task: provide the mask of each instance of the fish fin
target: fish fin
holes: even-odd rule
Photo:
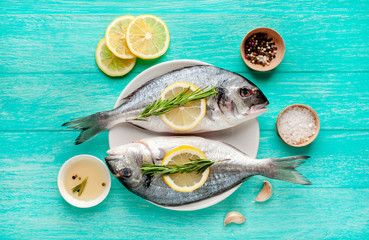
[[[265,176],[270,178],[277,179],[284,181],[295,183],[303,185],[311,185],[311,182],[302,175],[302,174],[294,169],[298,167],[306,161],[301,161],[310,158],[309,156],[303,156],[299,155],[301,156],[294,156],[275,159],[276,158],[271,158],[269,163],[271,167],[271,171],[269,171],[263,174]]]
[[[107,130],[107,124],[104,123],[107,119],[109,115],[104,112],[101,112],[94,114],[84,117],[77,118],[63,124],[62,126],[67,126],[68,128],[80,130],[82,131],[75,141],[76,145],[80,144],[92,138],[102,132],[106,130]]]

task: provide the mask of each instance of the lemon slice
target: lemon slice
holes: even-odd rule
[[[167,125],[176,130],[180,131],[184,131],[189,130],[194,128],[201,122],[204,117],[206,113],[206,100],[204,99],[186,103],[185,105],[171,110],[164,114],[160,115],[162,119]],[[161,94],[160,98],[164,100],[165,99],[172,98],[179,94],[190,87],[188,93],[196,90],[198,88],[194,85],[189,83],[183,82],[177,82],[167,86]]]
[[[138,57],[145,59],[152,59],[157,58],[164,54],[168,49],[170,40],[169,33],[168,29],[164,22],[159,18],[155,16],[151,15],[142,15],[133,19],[128,26],[127,31],[126,39],[127,45],[131,52]]]
[[[100,69],[101,70],[108,75],[114,77],[118,76],[122,76],[128,73],[134,66],[136,61],[135,57],[134,59],[122,59],[115,56],[107,47],[105,38],[103,38],[98,44],[95,55],[96,60],[97,64]]]
[[[195,190],[202,186],[206,181],[210,171],[208,167],[201,175],[196,172],[186,173],[178,173],[170,175],[163,176],[164,181],[173,189],[177,191],[186,192],[190,192]],[[200,150],[196,148],[189,146],[181,146],[168,152],[165,156],[163,160],[161,165],[170,165],[183,164],[190,161],[192,159],[206,159],[205,154]]]
[[[126,40],[126,36],[127,28],[129,24],[134,17],[129,15],[126,16],[123,16],[116,19],[107,27],[105,35],[107,47],[109,48],[114,55],[120,58],[125,59],[131,59],[137,57],[131,53],[127,45]]]

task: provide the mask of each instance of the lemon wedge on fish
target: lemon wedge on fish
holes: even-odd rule
[[[175,108],[164,114],[160,115],[162,119],[167,125],[176,130],[180,131],[184,131],[189,130],[194,128],[201,122],[204,117],[206,113],[206,99],[203,99],[195,101],[189,102],[182,106],[177,108]],[[186,82],[177,82],[170,85],[164,89],[160,96],[161,99],[169,99],[174,97],[181,93],[185,90],[189,88],[187,94],[196,90],[198,88],[194,85]]]
[[[136,58],[136,56],[132,54],[127,45],[126,40],[126,36],[127,28],[132,19],[134,19],[134,16],[133,16],[128,15],[117,18],[107,27],[105,35],[106,41],[107,46],[112,53],[116,56],[123,59],[129,59]]]
[[[203,173],[199,174],[197,172],[185,173],[178,173],[170,175],[163,176],[164,181],[168,184],[168,186],[177,191],[184,192],[190,192],[195,190],[201,187],[206,181],[210,171],[208,167]],[[191,146],[181,146],[172,150],[167,153],[162,161],[162,165],[181,165],[188,162],[192,159],[206,159],[205,154],[200,150]]]
[[[101,70],[108,75],[114,77],[118,76],[122,76],[128,73],[134,67],[136,60],[136,58],[130,59],[122,59],[115,56],[109,49],[106,44],[106,40],[104,37],[98,44],[95,55],[96,61],[97,64],[100,69]]]
[[[140,58],[145,59],[154,59],[159,57],[163,55],[167,50],[169,46],[170,39],[169,35],[169,31],[165,23],[159,18],[155,16],[151,15],[142,15],[134,18],[129,24],[127,28],[126,41],[128,47],[133,54]]]

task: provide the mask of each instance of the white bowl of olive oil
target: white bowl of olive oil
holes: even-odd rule
[[[103,201],[109,193],[111,186],[111,180],[110,173],[104,162],[97,158],[91,155],[86,155],[84,154],[75,156],[66,161],[61,168],[58,175],[58,188],[63,198],[71,205],[81,208],[93,207]]]

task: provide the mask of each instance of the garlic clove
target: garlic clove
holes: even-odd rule
[[[244,216],[240,213],[236,211],[232,211],[228,213],[227,214],[225,217],[224,222],[224,226],[225,226],[230,223],[235,223],[240,224],[245,222],[246,220]]]
[[[264,181],[264,184],[262,189],[256,197],[255,200],[257,202],[262,202],[266,201],[272,196],[273,190],[272,186],[269,181]]]

